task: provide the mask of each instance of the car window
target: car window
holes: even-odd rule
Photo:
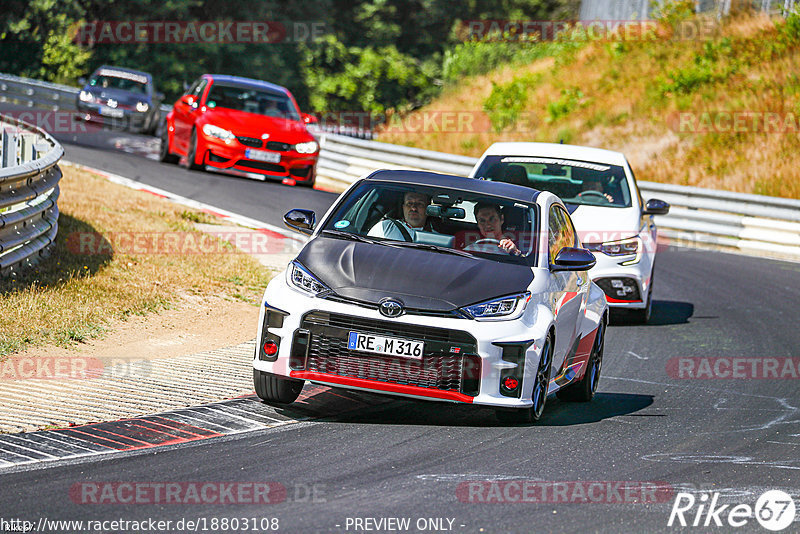
[[[566,211],[560,207],[557,207],[556,211],[558,215],[561,226],[561,230],[563,238],[562,239],[564,246],[573,247],[577,246],[576,235],[571,219]]]
[[[502,197],[494,197],[460,190],[403,184],[366,182],[353,190],[342,200],[322,226],[322,235],[335,238],[348,238],[340,233],[365,237],[378,243],[405,242],[426,244],[469,254],[481,259],[529,265],[535,264],[536,248],[537,207]]]
[[[114,89],[127,91],[140,94],[148,94],[148,89],[147,78],[144,76],[119,70],[107,69],[101,69],[92,76],[89,81],[89,86],[101,89]]]
[[[221,107],[262,115],[299,121],[300,119],[299,113],[294,104],[286,94],[230,84],[216,82],[212,87],[206,101],[206,106],[210,108]]]
[[[573,204],[618,208],[631,207],[632,197],[624,170],[621,166],[601,164],[583,161],[538,157],[510,156],[486,156],[476,174],[479,178],[516,184],[554,193],[566,203]]]
[[[199,101],[199,100],[205,89],[209,81],[205,78],[202,78],[192,89],[189,94],[195,98],[195,101]]]

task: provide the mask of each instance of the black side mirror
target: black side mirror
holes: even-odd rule
[[[667,215],[670,209],[670,204],[664,201],[657,199],[651,199],[647,201],[643,215]]]
[[[583,271],[591,269],[596,263],[596,259],[593,253],[583,248],[564,247],[558,253],[550,268],[552,272],[563,271]]]
[[[312,235],[315,224],[315,215],[314,211],[301,209],[295,209],[288,212],[284,215],[284,223],[290,228],[307,235]]]

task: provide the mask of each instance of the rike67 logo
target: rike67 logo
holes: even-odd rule
[[[778,490],[771,490],[764,493],[758,498],[754,508],[747,504],[726,505],[719,505],[718,501],[720,494],[716,492],[709,497],[709,493],[701,493],[698,499],[694,494],[681,492],[676,495],[668,522],[668,526],[721,527],[726,523],[731,527],[742,527],[754,518],[764,528],[771,531],[781,531],[791,525],[795,518],[796,512],[795,504],[791,496],[785,492]]]

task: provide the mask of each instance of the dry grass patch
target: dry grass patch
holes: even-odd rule
[[[117,185],[88,172],[64,166],[61,185],[59,233],[52,255],[18,279],[0,279],[0,355],[8,354],[29,345],[53,344],[64,346],[102,335],[111,321],[171,308],[188,297],[214,296],[256,303],[273,273],[245,254],[233,252],[233,247],[212,238],[225,253],[205,254],[182,249],[183,253],[142,253],[134,248],[116,246],[95,237],[119,234],[152,236],[167,233],[186,237],[197,242],[203,236],[193,226],[195,222],[211,222],[207,214],[186,209],[154,196]],[[81,236],[92,236],[93,242],[104,244],[93,253],[94,248],[79,249]]]

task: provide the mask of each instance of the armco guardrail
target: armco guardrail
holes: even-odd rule
[[[796,200],[640,181],[639,186],[646,199],[656,197],[673,205],[669,215],[656,217],[660,235],[675,242],[700,248],[720,248],[771,257],[800,260],[800,201]],[[321,137],[322,148],[317,169],[318,176],[329,179],[344,188],[363,175],[376,169],[397,168],[424,170],[460,175],[468,175],[478,159],[421,149],[327,134]]]
[[[69,111],[77,111],[76,104],[79,88],[0,73],[0,101],[12,101],[28,107],[42,108],[54,111],[64,110]],[[159,108],[163,117],[171,110],[171,106],[162,104]]]
[[[0,116],[0,209],[0,276],[9,276],[33,264],[41,257],[46,255],[54,243],[58,228],[58,212],[57,201],[59,194],[58,183],[61,177],[61,172],[57,165],[64,152],[60,144],[43,130],[13,118]]]

